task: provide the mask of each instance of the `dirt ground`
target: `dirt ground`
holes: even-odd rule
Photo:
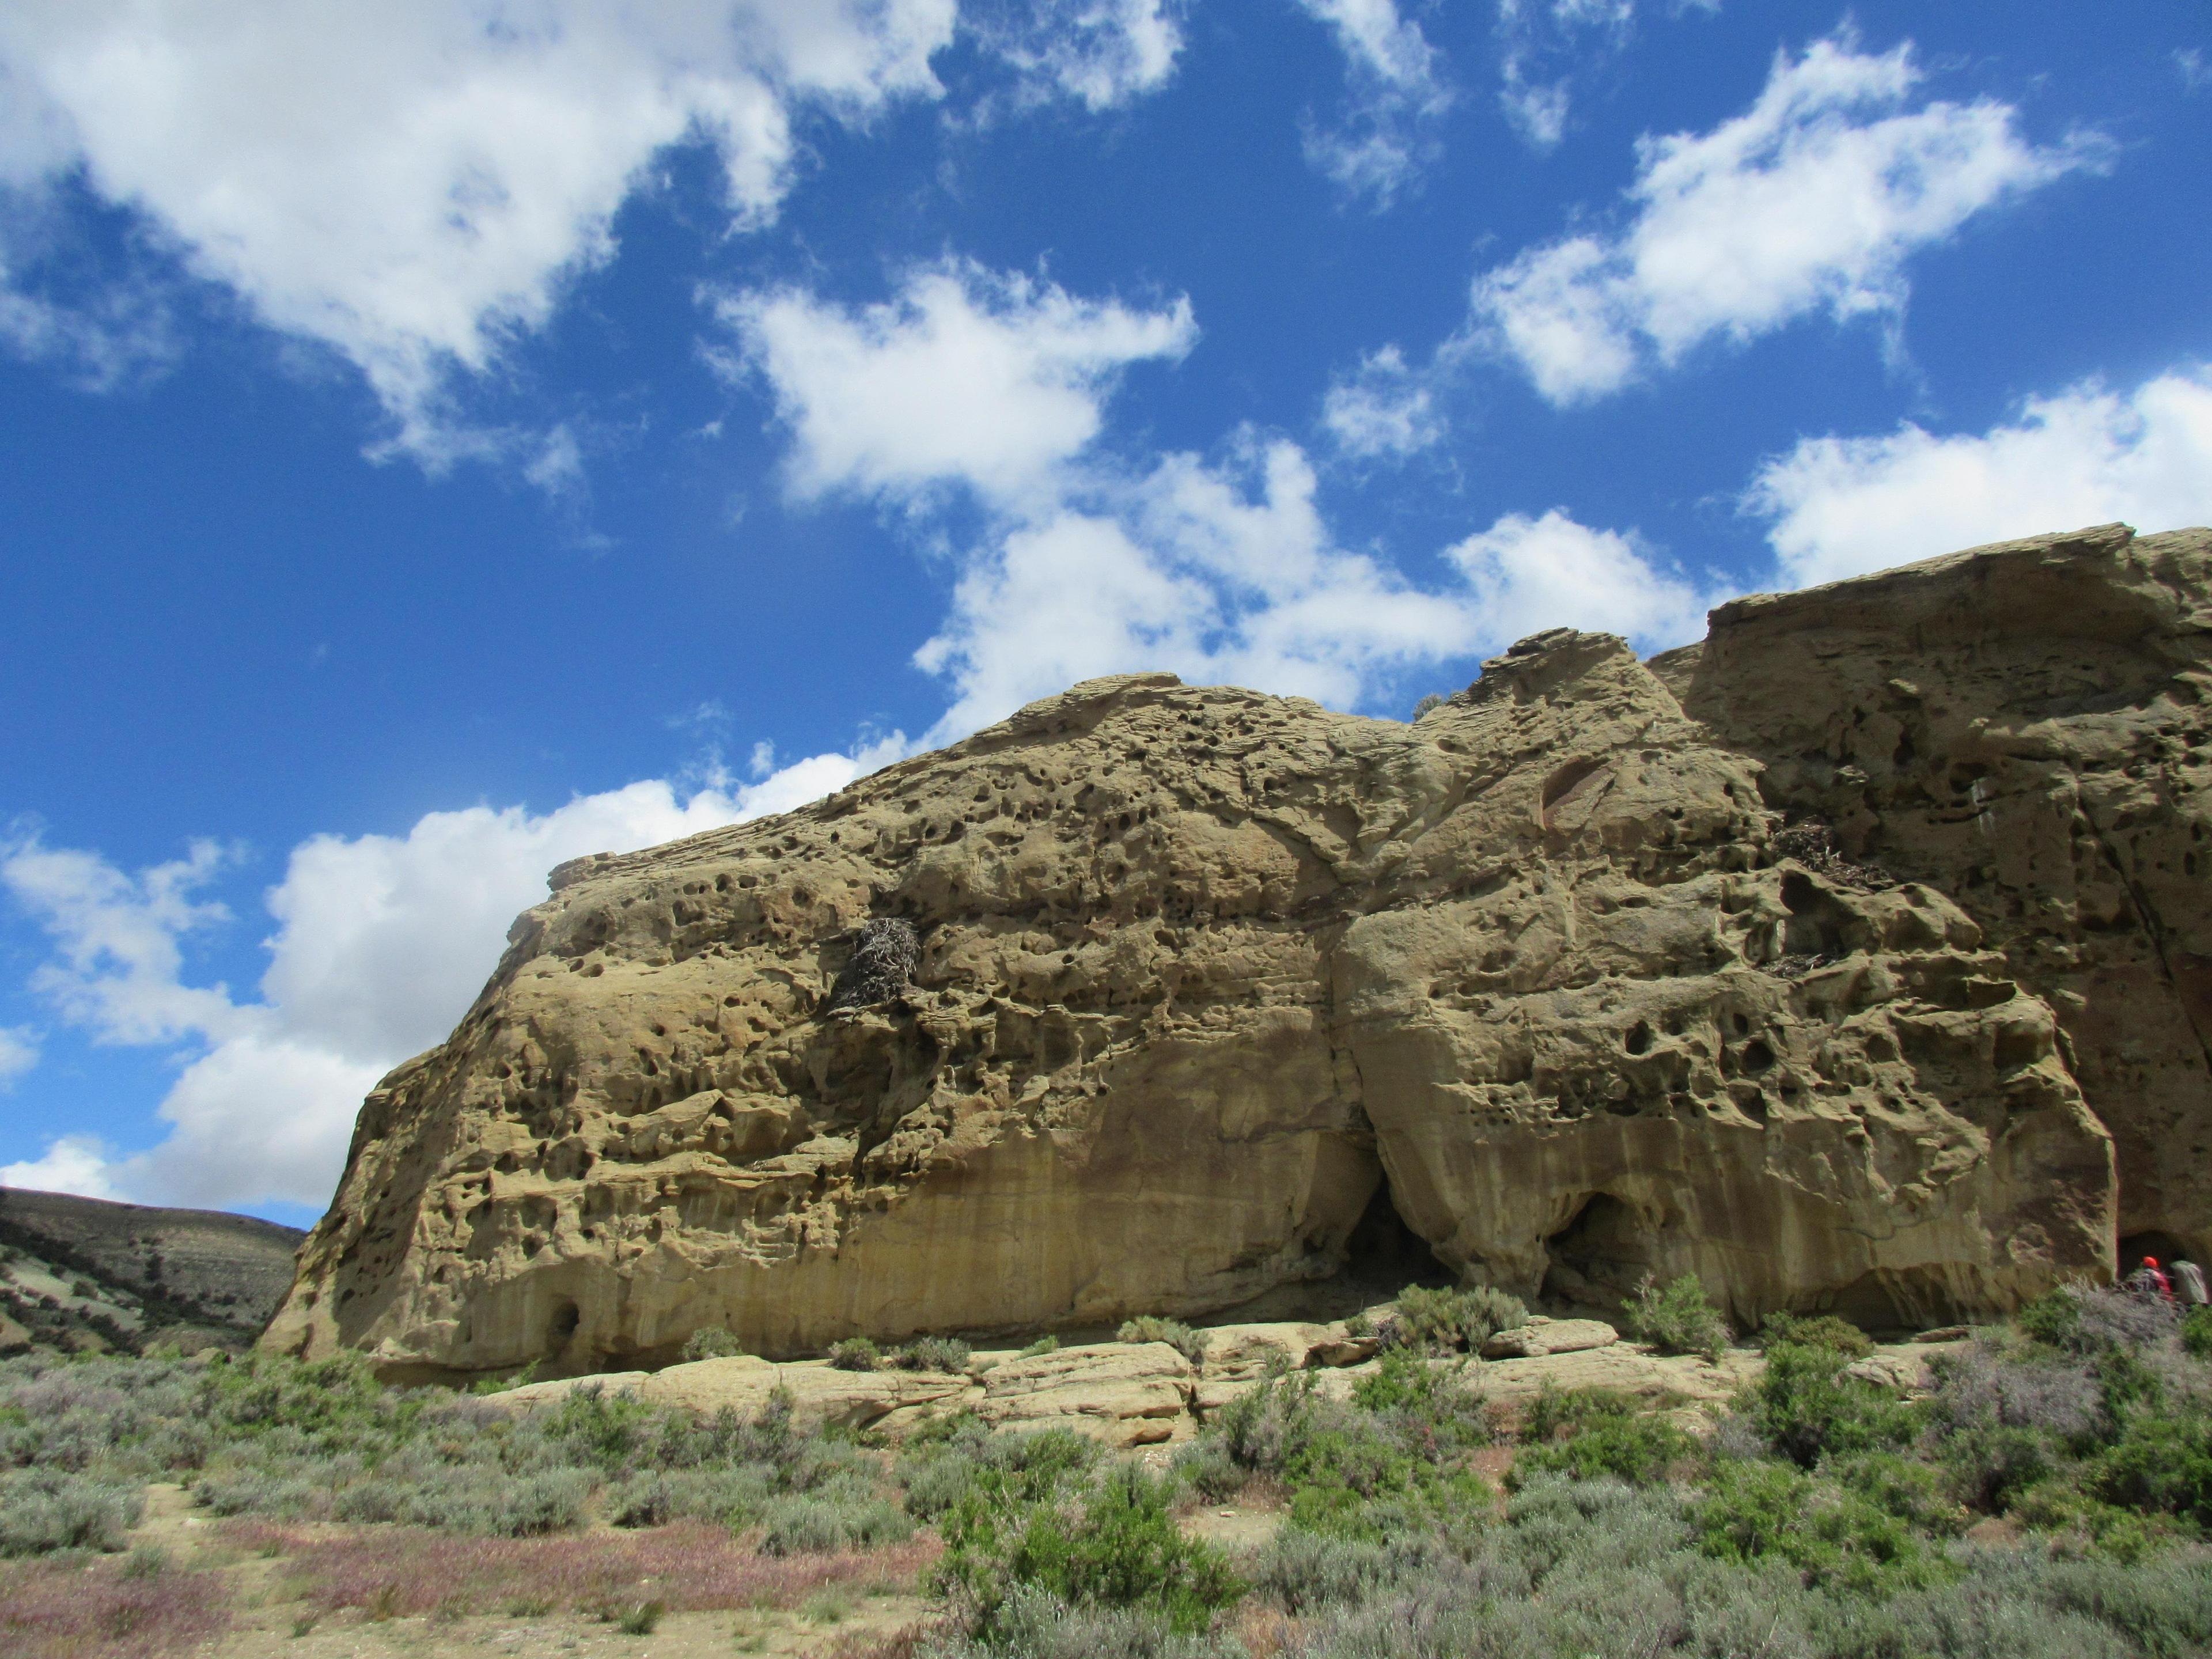
[[[219,1572],[227,1582],[233,1616],[229,1632],[197,1651],[201,1659],[501,1659],[503,1656],[577,1655],[579,1659],[725,1659],[734,1654],[855,1659],[906,1646],[897,1638],[927,1621],[932,1610],[914,1583],[900,1586],[881,1578],[824,1585],[792,1607],[665,1612],[649,1632],[628,1632],[610,1619],[567,1609],[523,1616],[481,1613],[380,1617],[359,1607],[322,1611],[287,1571],[287,1558],[252,1550],[236,1530],[194,1510],[189,1493],[175,1484],[149,1486],[145,1518],[130,1537],[132,1547],[154,1546],[166,1552],[173,1571]],[[654,1585],[641,1581],[637,1599],[651,1600]]]

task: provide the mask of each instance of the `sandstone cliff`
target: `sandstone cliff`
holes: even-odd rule
[[[1833,587],[1723,606],[1706,643],[1644,665],[1616,638],[1561,631],[1523,642],[1413,726],[1152,674],[1091,682],[799,811],[638,854],[564,866],[452,1039],[392,1074],[365,1103],[344,1182],[267,1340],[303,1353],[362,1346],[393,1375],[453,1376],[542,1359],[568,1371],[667,1362],[695,1328],[722,1325],[773,1357],[853,1334],[1010,1331],[1218,1310],[1336,1271],[1376,1194],[1453,1270],[1533,1296],[1604,1305],[1644,1273],[1697,1272],[1740,1319],[1790,1304],[1903,1323],[2008,1307],[2064,1278],[2109,1274],[2122,1233],[2212,1247],[2212,1200],[2200,1175],[2212,1126],[2212,906],[2205,896],[2212,534],[2109,528],[1980,550]]]

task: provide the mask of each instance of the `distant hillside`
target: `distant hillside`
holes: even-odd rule
[[[47,1193],[0,1188],[0,1352],[39,1347],[139,1351],[171,1341],[190,1351],[206,1346],[244,1347],[256,1337],[289,1288],[301,1231],[248,1217],[217,1212],[144,1206]]]

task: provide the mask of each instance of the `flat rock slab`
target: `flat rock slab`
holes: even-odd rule
[[[980,1415],[994,1427],[1018,1428],[1066,1427],[1123,1447],[1158,1443],[1190,1432],[1187,1407],[1199,1373],[1180,1352],[1165,1343],[1122,1344],[1081,1345],[1000,1364],[982,1374],[981,1398],[972,1402]]]
[[[1201,1333],[1208,1340],[1203,1371],[1208,1379],[1255,1380],[1277,1370],[1352,1364],[1373,1357],[1379,1348],[1379,1338],[1350,1336],[1342,1322],[1279,1322],[1212,1326]]]
[[[902,1408],[931,1406],[954,1410],[978,1389],[969,1377],[888,1370],[863,1372],[842,1370],[821,1362],[774,1363],[743,1355],[678,1364],[656,1373],[625,1372],[531,1384],[489,1397],[490,1404],[520,1411],[560,1403],[580,1388],[596,1385],[609,1394],[631,1392],[649,1406],[686,1408],[708,1415],[726,1407],[747,1417],[762,1411],[777,1387],[787,1390],[793,1401],[793,1420],[807,1429],[830,1425],[855,1428],[868,1427]]]
[[[1536,1316],[1518,1328],[1496,1333],[1483,1344],[1480,1351],[1483,1359],[1522,1358],[1587,1351],[1612,1346],[1620,1340],[1618,1332],[1609,1324],[1595,1319],[1553,1319]]]

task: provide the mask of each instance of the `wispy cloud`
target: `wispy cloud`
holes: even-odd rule
[[[1401,14],[1395,0],[1296,0],[1303,9],[1328,27],[1346,64],[1346,107],[1336,123],[1310,123],[1304,140],[1309,161],[1348,195],[1386,209],[1439,152],[1438,123],[1453,101],[1454,91],[1444,78],[1441,58],[1415,21]]]
[[[1881,55],[1862,53],[1846,34],[1776,58],[1768,82],[1751,109],[1709,131],[1644,140],[1624,222],[1533,247],[1476,278],[1472,295],[1472,345],[1520,366],[1549,402],[1567,404],[1601,397],[1717,338],[1743,343],[1810,313],[1897,320],[1905,306],[1907,258],[1953,235],[1972,216],[2106,158],[2109,146],[2090,135],[2042,148],[2023,139],[2012,106],[1993,100],[1912,104],[1923,77],[1909,44]]]

